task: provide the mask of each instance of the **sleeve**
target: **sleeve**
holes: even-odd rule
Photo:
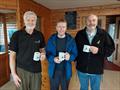
[[[109,34],[107,33],[106,32],[105,45],[105,56],[108,57],[113,53],[115,49],[115,45],[113,40]]]
[[[100,52],[103,56],[103,53],[105,57],[109,57],[114,51],[115,49],[115,45],[113,40],[110,35],[106,32],[105,35],[104,47],[99,50],[98,52],[100,55]]]
[[[84,45],[84,41],[82,41],[82,37],[80,36],[80,32],[78,32],[75,37],[76,47],[77,45],[77,50],[79,54],[83,52],[82,51]]]
[[[13,33],[13,34],[10,40],[9,46],[9,50],[16,52],[18,51],[18,33],[17,32]]]
[[[52,39],[50,38],[47,43],[45,50],[46,50],[46,56],[49,63],[54,63],[55,51],[53,48]]]
[[[40,33],[41,39],[40,48],[44,48],[45,46],[45,42],[44,37],[42,33]]]
[[[69,59],[70,62],[74,60],[75,60],[76,57],[78,53],[77,50],[77,48],[75,40],[73,38],[71,45],[72,45],[71,48],[72,48],[70,52],[70,61]]]

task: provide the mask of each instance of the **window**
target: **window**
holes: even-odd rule
[[[8,45],[10,41],[10,39],[15,31],[17,30],[17,27],[15,22],[10,22],[8,23],[7,24],[7,35]]]
[[[4,29],[3,24],[4,23],[0,22],[0,52],[5,52],[5,42],[4,33]]]
[[[7,47],[10,41],[10,37],[11,38],[13,33],[17,30],[17,26],[16,21],[14,14],[1,14],[0,19],[0,53],[3,53],[7,51],[9,49]]]

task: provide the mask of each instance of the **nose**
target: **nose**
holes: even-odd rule
[[[63,30],[63,27],[60,27],[60,30]]]

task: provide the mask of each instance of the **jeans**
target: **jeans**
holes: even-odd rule
[[[88,88],[89,84],[90,84],[91,90],[100,90],[100,86],[101,80],[102,75],[93,74],[83,73],[79,71],[76,72],[78,72],[78,76],[80,83],[80,87],[81,85],[80,90],[88,90]],[[89,82],[90,82],[91,83],[89,83]]]

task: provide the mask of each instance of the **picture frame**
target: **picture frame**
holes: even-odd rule
[[[67,11],[69,12],[65,12],[65,19],[67,22],[67,27],[68,31],[70,29],[76,29],[76,24],[77,12],[75,11]]]

